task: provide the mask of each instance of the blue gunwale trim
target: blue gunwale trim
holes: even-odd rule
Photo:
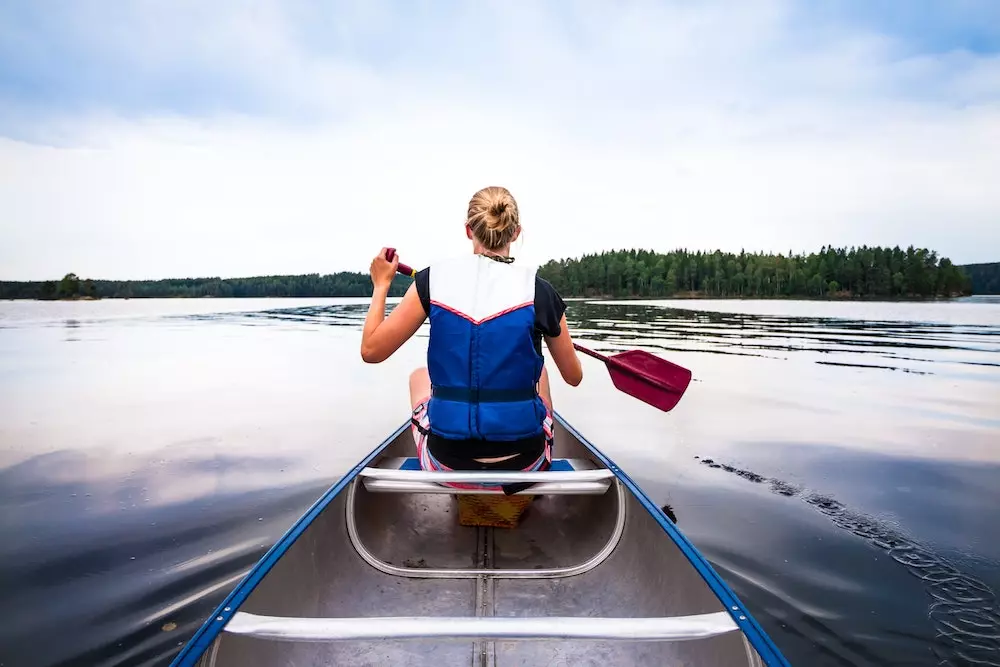
[[[321,496],[270,549],[244,577],[208,618],[175,658],[169,667],[192,667],[196,663],[258,584],[299,537],[332,501],[359,473],[366,466],[411,425],[406,421],[394,432],[342,477]]]
[[[772,640],[732,590],[718,574],[707,560],[666,515],[624,471],[573,427],[556,411],[553,418],[589,449],[624,484],[681,551],[724,605],[726,610],[745,635],[753,647],[768,666],[791,667],[789,663]]]

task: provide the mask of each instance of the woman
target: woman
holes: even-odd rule
[[[534,268],[517,265],[508,250],[521,231],[516,201],[504,187],[484,187],[470,200],[465,228],[474,254],[437,263],[419,272],[398,306],[384,320],[385,300],[399,260],[386,261],[384,248],[371,262],[373,297],[363,330],[361,353],[367,363],[383,362],[417,331],[429,316],[428,367],[416,370],[410,377],[410,395],[414,435],[421,467],[428,470],[543,470],[551,460],[552,430],[552,401],[540,343],[544,340],[563,379],[575,387],[582,381],[582,367],[567,329],[564,302],[549,282],[537,276]],[[482,487],[455,483],[454,488]]]

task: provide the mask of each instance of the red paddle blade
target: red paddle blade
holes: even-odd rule
[[[685,392],[692,378],[691,371],[643,350],[629,350],[607,358],[606,364],[613,382],[619,390],[663,411],[669,411],[675,407]]]

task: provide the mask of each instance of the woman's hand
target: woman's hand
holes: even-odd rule
[[[383,248],[380,252],[372,261],[370,267],[370,273],[374,287],[388,289],[395,275],[399,262],[398,255],[394,254],[392,262],[385,259],[387,248]]]

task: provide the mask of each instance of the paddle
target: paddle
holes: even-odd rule
[[[649,352],[637,349],[629,350],[610,356],[605,356],[574,342],[574,348],[583,353],[605,363],[613,383],[617,389],[665,412],[672,410],[677,404],[685,392],[692,378],[691,371]],[[397,266],[397,272],[406,276],[415,277],[415,270],[400,262]],[[391,262],[395,254],[395,249],[389,247],[386,252],[386,259]]]
[[[397,266],[397,272],[403,275],[413,278],[416,274],[416,270],[401,262]],[[390,263],[395,255],[395,248],[387,248],[386,253],[386,258]]]
[[[575,343],[574,347],[580,352],[604,362],[614,385],[621,391],[663,411],[668,412],[676,406],[689,385],[692,375],[691,371],[658,356],[643,350],[629,350],[610,356],[606,356]]]

